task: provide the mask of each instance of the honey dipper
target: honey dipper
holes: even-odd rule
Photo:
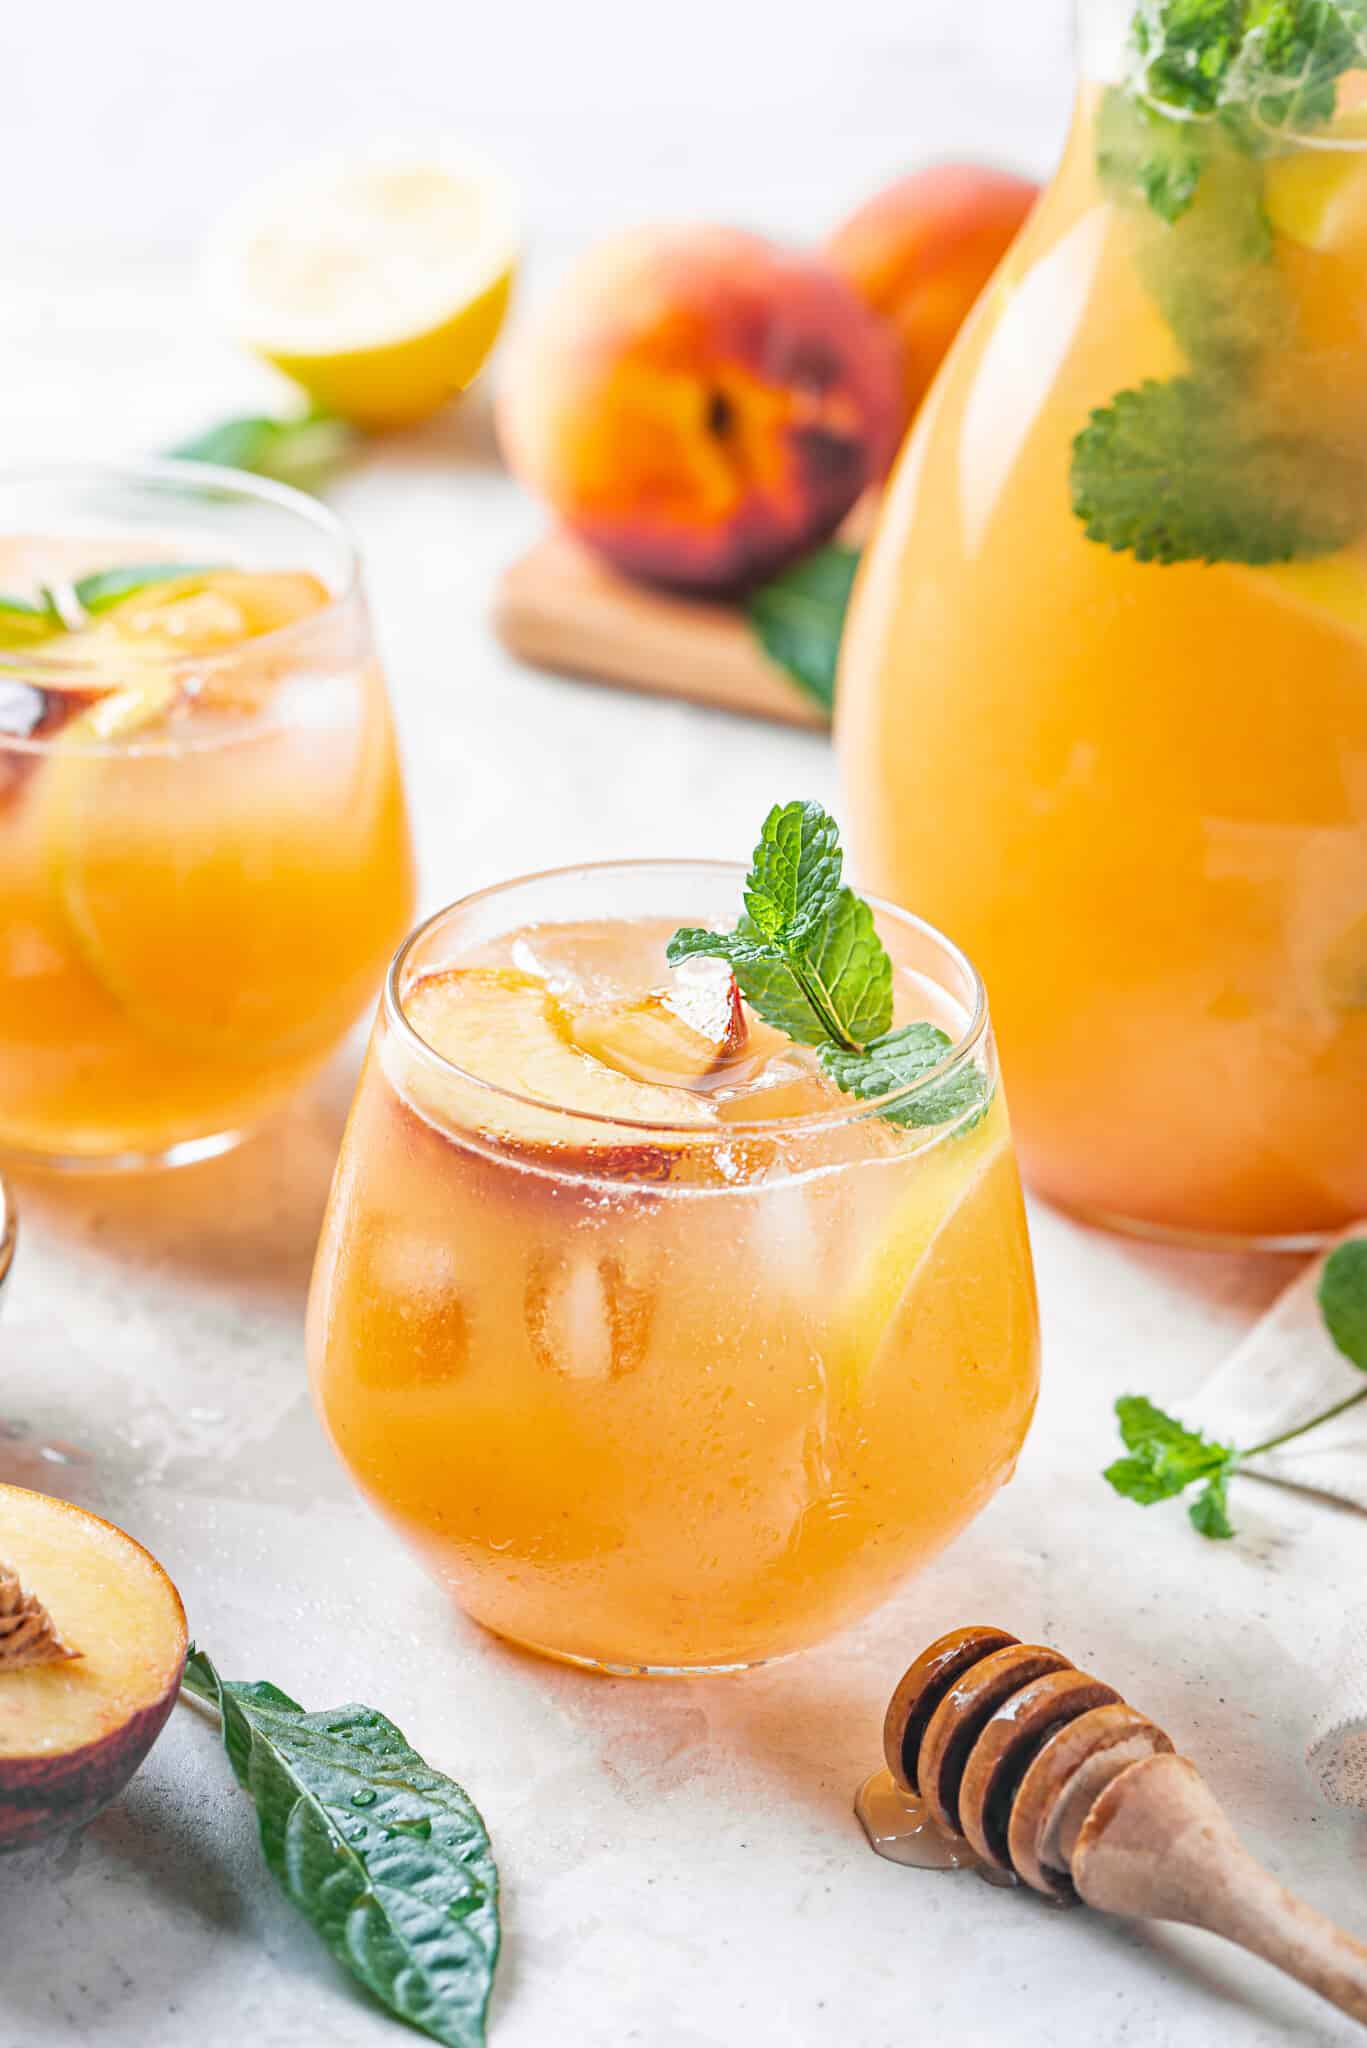
[[[1024,1643],[998,1628],[963,1627],[933,1642],[907,1671],[892,1697],[884,1724],[884,1756],[899,1793],[919,1803],[950,1845],[1000,1877],[1015,1876],[1046,1896],[1130,1917],[1177,1921],[1204,1928],[1264,1958],[1360,2022],[1367,2025],[1367,1947],[1291,1894],[1245,1850],[1193,1763],[1177,1754],[1165,1732],[1054,1649]]]

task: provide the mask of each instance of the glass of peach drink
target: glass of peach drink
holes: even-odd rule
[[[1105,1221],[1195,1240],[1299,1241],[1341,1228],[1367,1209],[1367,19],[1353,0],[1196,6],[1168,0],[1081,0],[1084,85],[1060,173],[968,322],[904,450],[854,599],[839,681],[843,760],[862,868],[876,888],[922,907],[969,946],[991,989],[1026,1175],[1055,1200]]]
[[[738,1669],[809,1644],[869,1609],[964,1525],[1010,1475],[1035,1404],[1036,1318],[1028,1239],[983,992],[971,965],[928,925],[886,906],[875,912],[893,967],[895,1017],[934,1020],[942,1053],[918,1085],[871,1104],[839,1092],[807,1049],[759,1020],[720,961],[666,962],[666,943],[678,924],[735,915],[742,870],[709,864],[647,862],[572,869],[514,882],[459,902],[418,929],[394,962],[342,1150],[309,1305],[314,1395],[337,1450],[362,1488],[469,1613],[495,1632],[546,1654],[621,1673]]]
[[[330,514],[301,494],[231,472],[175,462],[0,478],[0,1149],[40,1163],[86,1167],[169,1163],[219,1150],[254,1126],[326,1058],[367,1004],[412,910],[411,858],[393,734],[352,549]]]

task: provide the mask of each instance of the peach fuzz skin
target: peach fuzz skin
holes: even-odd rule
[[[630,576],[683,591],[732,593],[762,580],[830,536],[867,484],[881,477],[894,454],[903,412],[897,340],[846,283],[821,262],[737,230],[702,226],[630,231],[599,246],[575,269],[514,352],[498,417],[502,446],[513,471],[548,502],[570,531]]]
[[[914,415],[962,323],[1026,219],[1040,190],[1028,179],[987,167],[949,163],[931,166],[897,180],[873,196],[838,227],[824,245],[824,257],[896,334],[902,348],[905,419]]]

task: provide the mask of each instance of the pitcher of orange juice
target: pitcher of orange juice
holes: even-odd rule
[[[980,963],[992,998],[1024,1165],[1040,1191],[1078,1212],[1145,1232],[1200,1241],[1302,1242],[1367,1213],[1367,12],[1353,0],[1242,0],[1206,9],[1184,0],[1081,0],[1083,84],[1060,172],[964,330],[905,448],[857,588],[841,664],[839,736],[865,880],[953,931]]]

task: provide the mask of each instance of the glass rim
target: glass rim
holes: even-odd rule
[[[296,487],[221,465],[166,457],[88,462],[69,462],[0,467],[0,491],[31,486],[77,486],[102,481],[115,486],[149,484],[192,494],[215,495],[272,506],[312,527],[336,548],[341,568],[340,582],[316,610],[228,648],[204,655],[173,657],[164,665],[170,675],[189,668],[197,674],[213,674],[241,660],[243,649],[272,653],[329,623],[357,596],[360,588],[359,552],[344,522],[321,501]],[[90,666],[39,645],[31,649],[0,649],[0,680],[24,681],[47,674],[72,679],[91,676]],[[60,731],[45,739],[0,733],[0,751],[10,749],[41,754],[60,742]],[[124,752],[126,747],[100,750]]]
[[[570,1124],[685,1139],[697,1145],[764,1133],[809,1134],[880,1116],[892,1106],[910,1102],[968,1065],[981,1046],[989,1029],[988,999],[983,979],[967,954],[928,920],[881,897],[867,894],[864,899],[875,912],[929,940],[964,977],[973,1000],[967,1023],[939,1061],[913,1082],[879,1097],[851,1098],[831,1108],[800,1117],[729,1120],[716,1126],[627,1118],[594,1110],[577,1109],[504,1086],[447,1058],[423,1039],[404,1012],[400,981],[411,952],[444,920],[513,890],[572,877],[653,871],[665,875],[700,872],[735,878],[739,887],[749,870],[744,862],[683,857],[622,858],[570,863],[509,878],[455,898],[420,922],[397,949],[384,980],[380,1011],[388,1027],[423,1064],[492,1098],[566,1119]],[[940,1137],[960,1120],[954,1117],[925,1133],[930,1140]]]

